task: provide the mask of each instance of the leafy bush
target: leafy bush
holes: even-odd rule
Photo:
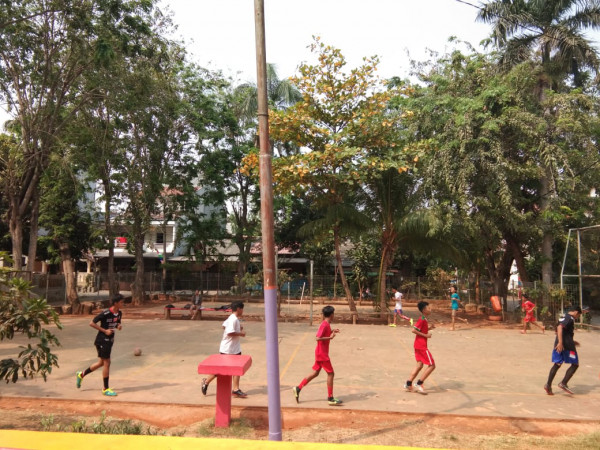
[[[13,276],[13,272],[8,268],[0,267],[0,341],[13,339],[16,334],[24,335],[31,341],[25,346],[20,346],[21,350],[16,358],[8,358],[0,360],[0,379],[10,382],[16,382],[20,376],[24,378],[32,378],[37,374],[41,375],[45,381],[54,366],[58,367],[58,358],[52,352],[52,347],[60,346],[60,342],[44,325],[54,325],[58,328],[62,329],[58,314],[44,299],[33,297],[30,283],[18,277]],[[10,256],[5,252],[0,252],[0,260],[10,263]]]

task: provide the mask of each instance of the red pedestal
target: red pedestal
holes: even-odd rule
[[[198,365],[198,374],[212,374],[217,376],[216,412],[215,423],[215,427],[228,427],[230,422],[231,412],[232,380],[232,376],[243,376],[252,364],[252,358],[248,355],[232,355],[214,354],[207,358]]]

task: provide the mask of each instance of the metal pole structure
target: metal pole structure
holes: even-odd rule
[[[560,289],[564,289],[564,281],[563,283],[564,275],[564,271],[566,263],[568,248],[569,250],[569,246],[571,235],[571,229],[569,229],[566,245],[564,254],[563,263],[561,268]],[[561,312],[564,311],[564,299],[562,295],[561,296]]]
[[[582,281],[582,272],[581,253],[581,249],[580,230],[577,230],[577,237],[578,271],[579,293],[579,305],[582,309],[583,304]],[[580,316],[580,323],[582,323],[582,316]]]
[[[314,275],[314,261],[310,259],[310,318],[309,325],[312,326],[313,324],[313,291],[314,283],[313,285]]]
[[[274,226],[272,180],[272,156],[270,146],[268,122],[267,81],[265,39],[264,0],[254,0],[258,103],[259,136],[260,146],[260,185],[261,207],[262,251],[263,260],[266,345],[269,430],[269,440],[282,441],[279,367],[277,308],[277,284],[275,262]]]

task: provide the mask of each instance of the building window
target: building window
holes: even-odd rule
[[[159,244],[164,244],[164,233],[160,232],[157,232],[156,235],[156,243]]]

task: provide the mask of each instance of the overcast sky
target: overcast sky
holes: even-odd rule
[[[324,43],[339,48],[346,57],[351,68],[359,65],[363,57],[377,55],[381,58],[380,73],[383,77],[408,74],[407,50],[414,59],[425,60],[427,47],[442,52],[448,48],[448,37],[455,36],[476,46],[489,34],[490,26],[475,21],[478,9],[456,0],[265,0],[266,46],[267,62],[276,64],[280,77],[290,77],[302,61],[315,62],[307,48],[314,34],[320,36]],[[162,5],[172,9],[178,29],[177,34],[186,39],[193,60],[206,67],[223,70],[228,76],[240,72],[241,81],[254,81],[256,77],[254,6],[254,0],[162,0]],[[473,4],[479,5],[479,0],[471,0]]]
[[[475,21],[478,9],[466,3],[480,6],[480,0],[335,0],[265,0],[265,9],[267,62],[276,64],[280,78],[292,76],[301,62],[316,63],[308,48],[314,35],[320,36],[323,42],[339,48],[347,59],[349,68],[359,66],[363,57],[377,55],[381,58],[379,73],[382,77],[407,76],[409,69],[409,53],[412,58],[421,61],[428,59],[427,48],[441,53],[453,47],[447,42],[450,35],[469,42],[479,49],[479,42],[489,36],[490,26]],[[175,34],[185,40],[190,59],[205,67],[220,70],[242,82],[256,82],[256,68],[254,16],[254,0],[160,0],[160,9],[171,9],[178,29]],[[5,105],[0,105],[0,124],[6,120]]]

